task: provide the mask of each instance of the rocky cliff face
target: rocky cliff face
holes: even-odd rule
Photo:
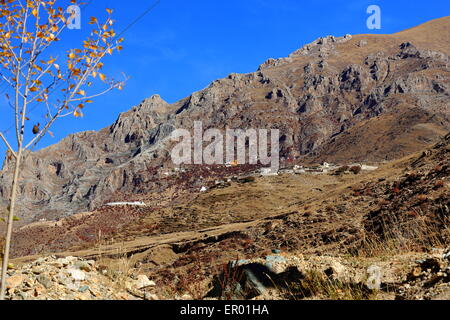
[[[170,166],[170,133],[176,128],[193,128],[194,121],[202,120],[204,128],[257,128],[280,129],[281,161],[378,161],[392,159],[420,149],[434,141],[449,130],[449,58],[450,48],[448,43],[450,18],[446,17],[394,35],[368,35],[321,38],[282,59],[268,59],[256,72],[247,74],[231,74],[226,78],[214,81],[209,87],[173,104],[168,104],[158,96],[153,96],[120,116],[114,124],[98,132],[85,132],[72,135],[53,146],[30,154],[23,166],[20,193],[20,214],[26,222],[44,218],[55,219],[98,207],[110,200],[117,200],[117,193],[140,193],[148,176],[159,176],[161,166]],[[12,164],[7,162],[0,174],[0,197],[6,205],[10,190]]]

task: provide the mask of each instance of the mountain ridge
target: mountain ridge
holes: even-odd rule
[[[376,161],[391,160],[419,150],[435,141],[449,130],[448,89],[449,84],[448,67],[449,44],[444,40],[449,32],[450,17],[444,17],[392,35],[361,35],[336,38],[332,36],[321,38],[301,48],[285,58],[266,60],[255,72],[244,74],[231,74],[225,78],[214,81],[208,87],[170,105],[156,94],[128,111],[120,114],[114,124],[97,131],[87,131],[68,136],[59,143],[31,154],[24,163],[19,201],[21,205],[20,216],[27,221],[42,219],[58,219],[75,213],[100,207],[108,200],[116,200],[117,193],[128,194],[143,192],[150,187],[145,183],[155,176],[162,177],[162,169],[167,169],[171,143],[168,138],[175,128],[193,128],[193,121],[202,120],[206,128],[254,128],[267,127],[280,129],[282,133],[281,157],[284,164],[290,163],[332,161]],[[6,161],[0,175],[0,198],[6,207],[11,177],[11,163]],[[374,151],[367,132],[375,132],[380,145],[379,152]],[[360,141],[355,143],[356,136]]]

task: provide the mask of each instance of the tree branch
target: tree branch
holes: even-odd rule
[[[8,149],[12,154],[16,159],[17,157],[17,156],[15,152],[10,145],[4,136],[3,133],[0,132],[0,136],[6,145]]]

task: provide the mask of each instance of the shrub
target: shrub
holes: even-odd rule
[[[359,174],[362,170],[363,169],[359,166],[353,166],[348,170],[351,172],[355,174],[355,175]]]
[[[336,175],[340,175],[348,171],[351,168],[348,166],[343,166],[339,168],[335,171],[334,175],[335,174]]]

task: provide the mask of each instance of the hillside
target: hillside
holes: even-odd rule
[[[276,283],[275,288],[264,280],[260,291],[241,289],[235,298],[288,299],[421,299],[446,299],[450,296],[449,268],[450,246],[449,211],[450,133],[438,143],[429,149],[386,164],[374,171],[363,171],[357,175],[341,168],[321,173],[296,173],[288,170],[277,176],[240,179],[194,196],[182,195],[158,208],[136,209],[124,206],[120,210],[104,209],[64,219],[59,222],[36,223],[16,230],[14,250],[19,265],[46,255],[55,254],[59,257],[73,256],[96,260],[99,265],[108,265],[112,272],[126,263],[129,274],[143,274],[154,280],[157,286],[146,289],[137,296],[170,299],[187,295],[198,300],[207,296],[233,298],[214,286],[230,262],[239,263],[240,268],[265,279],[261,267],[270,265],[270,275]],[[382,269],[381,289],[374,293],[364,286],[369,266],[376,266]],[[241,286],[260,283],[244,277]]]

